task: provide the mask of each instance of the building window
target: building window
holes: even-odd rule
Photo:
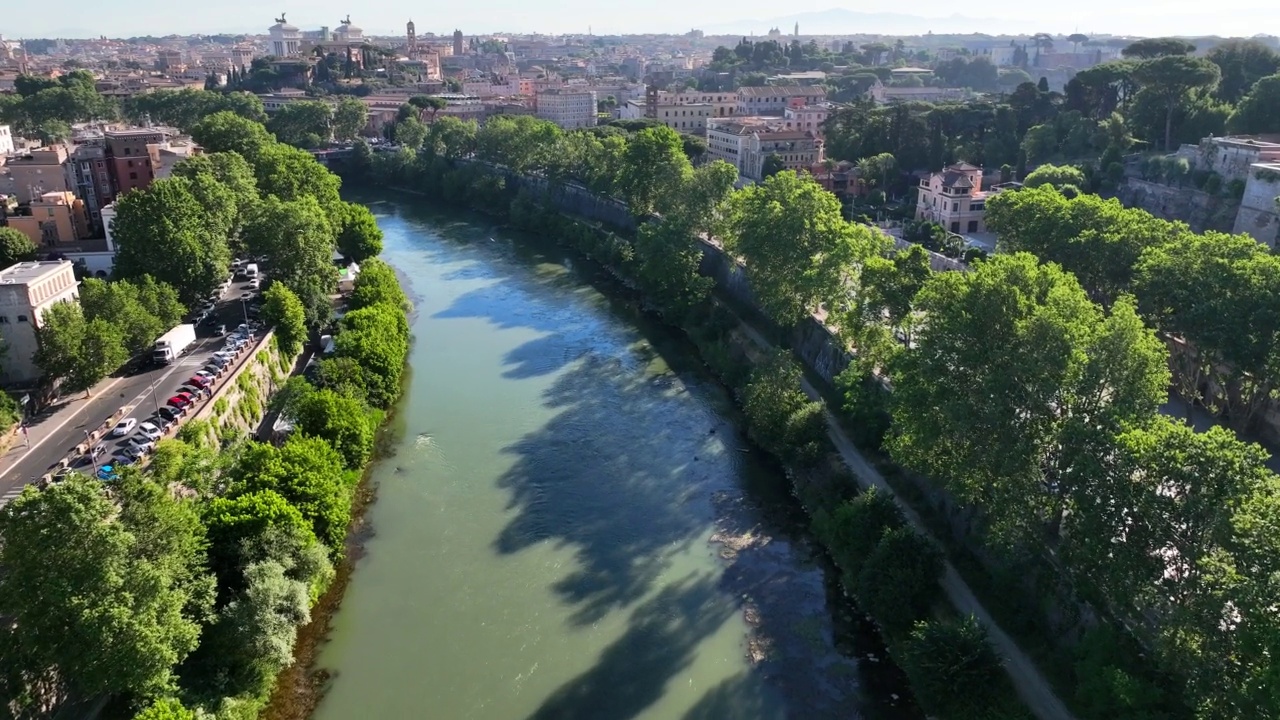
[[[960,225],[958,221],[956,221],[951,223],[950,231],[958,233],[960,230]]]
[[[131,172],[133,173],[129,173],[129,179],[132,180],[137,180],[138,176],[136,172]]]
[[[17,317],[17,321],[21,323],[29,322],[28,317],[29,316],[19,314]]]
[[[978,232],[978,223],[975,219],[968,222],[968,232],[973,233]]]
[[[127,156],[131,154],[131,150],[127,145],[124,149],[124,155]]]
[[[958,212],[958,205],[960,204],[952,202],[952,211],[954,212]]]
[[[9,318],[6,316],[0,316],[0,324],[9,324]]]

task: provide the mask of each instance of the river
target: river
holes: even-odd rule
[[[702,371],[690,349],[676,334],[639,314],[599,269],[546,241],[495,228],[488,220],[398,198],[369,202],[385,234],[384,258],[407,279],[415,305],[411,375],[386,454],[371,470],[378,497],[365,516],[371,530],[318,663],[334,673],[315,720],[528,720],[919,718],[874,636],[833,587],[780,472],[747,445],[725,392]]]

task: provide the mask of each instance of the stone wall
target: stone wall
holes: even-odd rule
[[[216,447],[223,441],[252,434],[264,416],[268,399],[287,380],[294,359],[283,357],[277,347],[271,330],[250,351],[250,357],[189,420],[208,420],[206,441]]]
[[[1256,165],[1251,168],[1245,190],[1232,232],[1248,234],[1255,239],[1271,247],[1275,247],[1280,229],[1280,217],[1276,202],[1280,194],[1280,165]]]
[[[1168,220],[1186,222],[1196,233],[1211,230],[1232,233],[1240,205],[1238,201],[1209,194],[1191,187],[1174,187],[1129,177],[1126,183],[1118,188],[1117,195],[1124,205],[1143,209],[1155,216]]]

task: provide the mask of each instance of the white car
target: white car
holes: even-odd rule
[[[202,370],[193,374],[197,377],[201,377],[211,381],[215,380],[217,376],[215,373],[206,370]]]
[[[133,418],[127,418],[120,421],[112,430],[110,434],[113,437],[122,437],[128,434],[137,424],[137,420]]]
[[[155,441],[141,435],[136,435],[129,440],[130,447],[135,448],[143,454],[148,454],[155,448]]]
[[[143,436],[152,441],[158,441],[163,435],[163,433],[159,427],[149,422],[143,422],[138,427],[139,436]]]

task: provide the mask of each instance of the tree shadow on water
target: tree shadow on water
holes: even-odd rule
[[[545,393],[545,404],[558,412],[548,423],[503,451],[517,457],[511,468],[499,479],[499,486],[511,492],[510,507],[518,512],[494,542],[499,553],[510,554],[545,540],[574,549],[578,567],[552,585],[555,591],[576,607],[572,622],[589,625],[615,608],[625,607],[641,598],[670,564],[671,555],[686,548],[708,530],[711,520],[707,485],[724,466],[710,461],[708,443],[719,442],[707,432],[708,418],[690,408],[688,400],[618,360],[590,354],[561,375]]]
[[[627,720],[636,716],[662,697],[669,682],[691,664],[695,649],[701,641],[715,632],[736,611],[733,603],[725,598],[710,575],[691,575],[667,586],[635,610],[625,634],[604,650],[594,667],[564,684],[549,696],[527,720]]]

